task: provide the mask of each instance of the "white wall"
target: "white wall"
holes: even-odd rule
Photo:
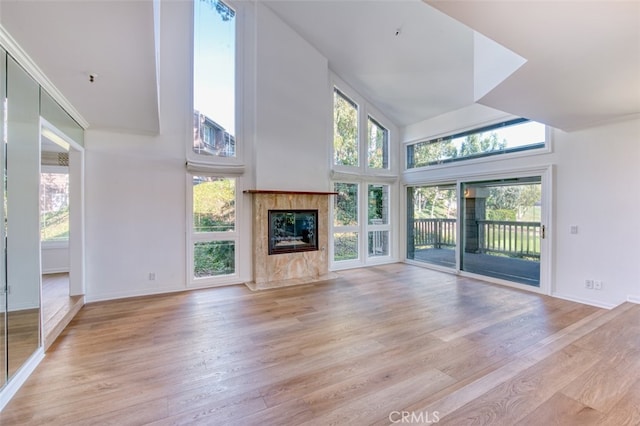
[[[49,247],[45,244],[42,244],[41,253],[41,266],[43,274],[47,274],[69,272],[69,250],[66,242],[63,247],[54,245]]]
[[[190,60],[191,11],[189,2],[162,2],[160,93],[161,134],[156,136],[126,134],[88,128],[85,135],[86,247],[86,300],[93,301],[186,289],[186,148],[192,135]],[[329,168],[330,96],[327,60],[282,22],[264,5],[239,4],[244,12],[245,51],[241,61],[243,69],[239,105],[243,112],[242,129],[246,170],[241,189],[326,190],[329,186]],[[240,255],[241,281],[251,281],[249,232],[251,215],[246,213],[239,221],[239,229],[244,230]],[[250,197],[244,196],[245,206],[249,209]],[[148,279],[150,271],[156,274],[154,282]]]
[[[255,166],[257,189],[297,190],[302,191],[324,191],[328,189],[329,140],[328,125],[331,97],[329,82],[328,60],[287,26],[266,6],[258,3],[257,13],[257,105],[255,153]]]
[[[556,296],[606,307],[614,306],[630,298],[640,299],[640,227],[634,219],[640,209],[640,197],[636,187],[640,182],[640,118],[569,133],[552,130],[554,152],[543,154],[469,164],[459,163],[428,172],[415,170],[404,174],[404,181],[412,184],[434,182],[490,172],[497,173],[518,169],[553,165],[555,169],[551,236],[553,245],[551,293]],[[500,119],[501,115],[498,111],[475,105],[405,128],[404,141],[426,140],[433,137],[485,124],[489,119]],[[600,280],[604,282],[602,291],[584,289],[584,279]],[[570,234],[570,225],[578,225],[578,234]]]
[[[555,276],[556,294],[560,296],[614,305],[618,304],[630,296],[640,297],[640,225],[637,220],[640,209],[640,167],[640,119],[569,133],[555,131],[556,171],[556,272]],[[603,291],[588,290],[583,287],[586,278],[603,281]],[[570,225],[578,225],[578,234],[570,235]]]
[[[160,111],[162,122],[161,134],[157,136],[135,135],[88,129],[85,134],[85,182],[86,300],[91,301],[179,290],[184,289],[186,280],[185,251],[186,138],[190,131],[190,108],[189,43],[190,10],[188,2],[165,2],[162,6],[161,65],[160,79],[161,99]],[[154,281],[148,280],[150,271],[157,275]]]
[[[87,301],[186,289],[185,238],[186,144],[191,134],[190,99],[190,61],[190,10],[187,2],[167,2],[162,5],[160,89],[162,130],[159,136],[143,136],[88,129],[86,133],[86,199]],[[640,298],[639,227],[632,222],[640,202],[633,192],[640,179],[636,166],[639,159],[640,122],[636,120],[572,133],[554,131],[555,149],[553,153],[492,162],[474,166],[456,165],[435,173],[415,173],[404,176],[415,181],[443,178],[486,170],[497,171],[554,164],[556,170],[553,221],[555,225],[552,290],[555,295],[607,306],[616,305],[630,296]],[[243,56],[244,70],[240,103],[243,114],[246,174],[243,180],[244,189],[326,190],[329,185],[330,92],[327,60],[282,22],[264,4],[246,7],[246,49]],[[412,141],[482,124],[510,115],[478,105],[405,128],[403,141]],[[604,280],[604,290],[599,292],[583,289],[585,278]],[[244,266],[250,264],[250,249],[245,238],[240,257]],[[250,230],[250,215],[244,215],[239,226]],[[568,234],[569,226],[579,225],[578,235]],[[156,272],[156,281],[148,281],[148,272]],[[250,281],[245,268],[242,279]]]

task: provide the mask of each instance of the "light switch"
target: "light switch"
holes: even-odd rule
[[[570,229],[570,233],[573,234],[578,234],[578,226],[576,225],[571,225]]]

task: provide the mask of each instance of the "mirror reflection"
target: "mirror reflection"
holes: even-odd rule
[[[5,220],[6,244],[6,263],[7,291],[6,330],[8,379],[14,374],[40,346],[40,259],[39,208],[40,152],[39,85],[9,56],[6,69],[7,95],[6,110],[6,165],[4,181],[6,214]]]

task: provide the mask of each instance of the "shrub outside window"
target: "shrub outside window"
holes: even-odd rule
[[[236,229],[236,182],[234,178],[199,176],[193,176],[192,181],[193,206],[192,210],[193,272],[192,277],[196,279],[224,275],[233,275],[236,271],[236,242],[237,238]]]

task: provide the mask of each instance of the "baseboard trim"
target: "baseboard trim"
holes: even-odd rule
[[[610,310],[614,308],[619,304],[610,304],[592,300],[588,299],[577,298],[572,296],[565,295],[557,293],[554,293],[550,296],[565,300],[579,303]]]
[[[54,268],[50,269],[47,269],[42,271],[42,274],[45,275],[50,274],[69,273],[69,268]]]
[[[630,295],[627,297],[627,301],[632,303],[639,304],[640,304],[640,296],[638,295]]]
[[[15,374],[9,381],[5,387],[0,392],[0,411],[2,411],[39,364],[44,358],[44,350],[41,346],[25,363]]]
[[[337,278],[339,277],[339,275],[330,271],[329,273],[317,276],[318,277],[306,277],[272,281],[257,283],[254,281],[244,283],[251,291],[259,291],[301,285],[313,284]]]

